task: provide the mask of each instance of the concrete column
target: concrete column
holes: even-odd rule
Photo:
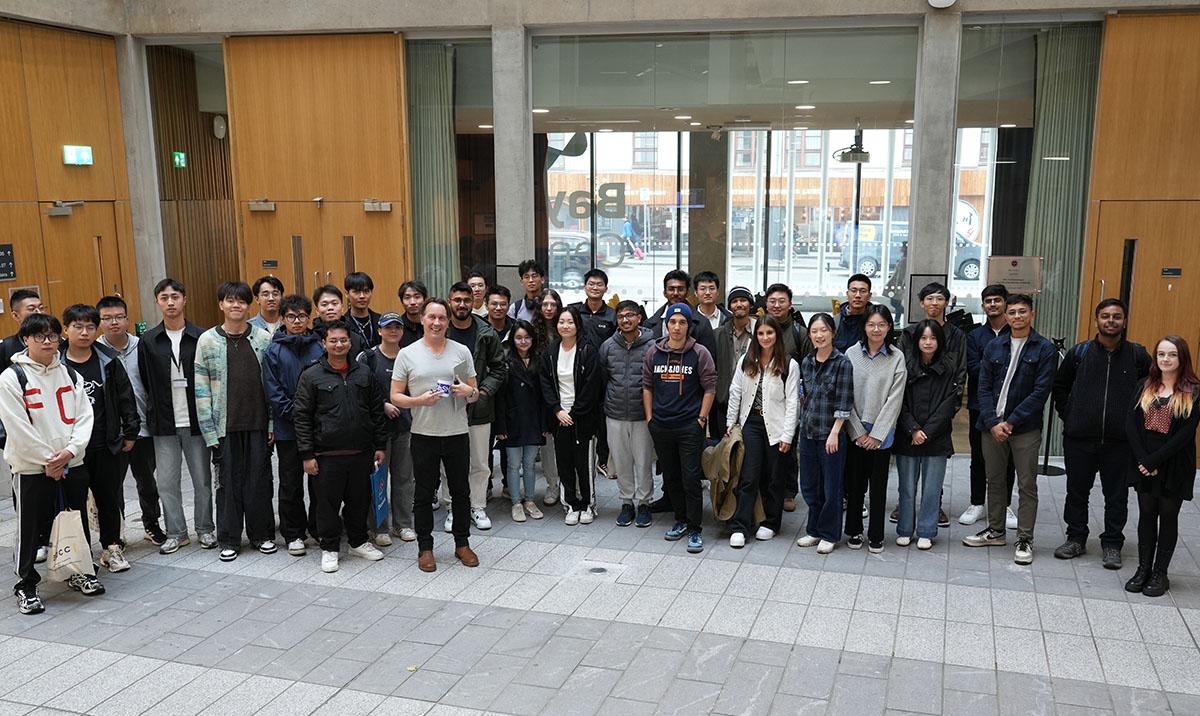
[[[534,182],[531,91],[530,40],[522,24],[505,24],[492,27],[493,117],[495,144],[495,186],[497,274],[499,280],[511,279],[519,262],[534,255]]]
[[[166,266],[154,149],[154,138],[151,118],[144,41],[129,35],[119,35],[115,38],[126,164],[128,176],[140,305],[142,320],[152,323],[157,315],[153,293],[154,284],[166,275]]]
[[[908,274],[947,274],[954,215],[954,163],[956,151],[956,117],[961,45],[961,13],[934,11],[926,14],[921,31],[916,87],[913,159],[913,207],[908,246]]]

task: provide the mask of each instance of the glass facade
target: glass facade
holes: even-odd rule
[[[582,297],[582,274],[595,265],[609,272],[611,290],[655,309],[661,300],[661,276],[669,269],[712,270],[722,277],[724,289],[741,284],[758,293],[774,282],[786,282],[809,309],[828,309],[826,296],[842,294],[848,275],[860,269],[882,286],[889,280],[907,245],[917,38],[916,28],[728,33],[654,36],[534,38],[532,58],[535,148],[536,201],[539,249],[547,253],[551,284],[572,301]]]

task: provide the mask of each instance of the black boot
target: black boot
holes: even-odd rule
[[[1138,567],[1133,576],[1126,582],[1125,587],[1126,591],[1135,593],[1142,592],[1148,581],[1151,575],[1153,562],[1154,549],[1154,545],[1150,545],[1139,543],[1139,562]]]
[[[1169,589],[1169,580],[1166,571],[1156,569],[1151,574],[1150,578],[1145,584],[1142,594],[1148,597],[1158,597],[1164,595]]]

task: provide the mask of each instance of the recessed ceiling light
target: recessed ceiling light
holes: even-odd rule
[[[1071,157],[1065,156],[1047,156],[1042,159],[1048,161],[1069,161]]]
[[[1017,125],[1013,123],[1005,123],[998,126],[1001,128],[1015,128]]]
[[[494,128],[492,124],[481,124],[477,126],[479,127],[477,128],[484,129],[490,129]]]
[[[736,123],[748,123],[752,121],[750,118],[735,118],[734,121]]]
[[[680,120],[689,120],[693,117],[690,115],[676,115],[673,119]]]
[[[870,85],[886,85],[891,84],[891,80],[874,80],[869,82]]]
[[[688,122],[690,126],[701,126],[702,123],[697,121]]]
[[[544,108],[535,108],[531,111],[536,114],[542,114],[549,113],[549,110]]]
[[[610,128],[602,128],[598,130],[598,131],[602,133],[608,133],[614,131]]]
[[[999,159],[995,161],[995,164],[1000,165],[1012,165],[1016,164],[1016,160],[1001,160]]]
[[[803,131],[809,129],[805,126],[795,126],[793,129],[797,131]]]
[[[796,105],[794,109],[803,110],[811,110],[816,108],[816,105],[806,104],[801,105]]]
[[[661,48],[665,46],[664,45],[663,43],[656,43],[655,47],[657,48]]]
[[[807,84],[811,81],[803,79],[798,79],[794,80],[789,80],[786,84],[793,85],[802,85]]]
[[[914,124],[915,120],[913,119],[907,119],[909,120],[905,120],[905,123],[910,125],[913,124]]]

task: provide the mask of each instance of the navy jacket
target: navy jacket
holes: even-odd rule
[[[979,417],[977,428],[983,433],[1005,420],[1013,425],[1013,435],[1042,429],[1044,408],[1052,390],[1058,361],[1057,351],[1048,340],[1035,331],[1031,331],[1019,358],[1019,363],[1009,389],[1003,419],[996,415],[996,404],[1008,369],[1011,347],[1010,336],[1000,336],[988,344],[983,353],[980,376]]]
[[[293,406],[297,387],[301,373],[324,357],[324,349],[319,336],[312,332],[290,336],[283,330],[272,335],[272,341],[264,354],[262,370],[264,390],[272,416],[276,440],[296,440],[293,413]]]
[[[997,337],[1008,337],[1011,332],[1006,322],[998,335],[994,333],[986,322],[975,326],[967,335],[965,351],[968,379],[968,409],[972,411],[978,410],[979,392],[979,382],[982,358],[984,350],[989,343]]]

